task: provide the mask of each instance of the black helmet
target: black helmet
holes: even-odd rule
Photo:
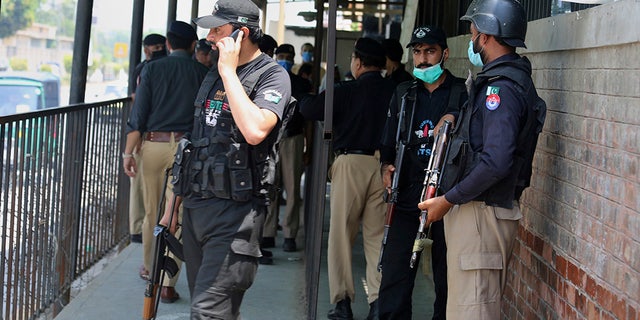
[[[473,0],[468,9],[465,15],[459,19],[472,22],[475,26],[478,32],[499,37],[503,39],[508,45],[515,47],[526,47],[524,42],[527,28],[527,18],[524,9],[519,1],[515,0]]]

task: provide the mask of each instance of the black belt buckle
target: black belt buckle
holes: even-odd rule
[[[375,153],[375,151],[373,150],[351,149],[339,149],[338,152],[338,154],[351,154],[364,155],[373,156]]]

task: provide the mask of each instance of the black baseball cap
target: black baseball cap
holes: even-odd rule
[[[162,35],[154,33],[147,35],[143,40],[143,45],[148,46],[156,45],[160,45],[160,44],[164,45],[166,41],[166,38]]]
[[[408,48],[420,43],[433,44],[439,44],[443,50],[447,48],[447,38],[445,32],[441,28],[433,26],[423,26],[415,29],[412,34],[411,40],[406,47]]]
[[[198,38],[196,33],[193,27],[189,24],[185,22],[181,21],[173,21],[170,26],[168,32],[174,34],[182,39],[195,41],[199,39]]]
[[[259,9],[256,4],[249,0],[218,0],[215,4],[212,14],[196,18],[194,22],[200,27],[208,29],[218,27],[230,23],[237,23],[253,27],[259,27]]]

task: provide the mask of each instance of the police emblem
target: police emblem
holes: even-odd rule
[[[486,101],[486,105],[487,109],[492,110],[494,110],[498,108],[500,104],[500,97],[496,94],[491,94],[487,96]]]

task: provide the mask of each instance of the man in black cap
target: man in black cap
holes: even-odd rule
[[[280,159],[276,172],[276,187],[283,186],[287,196],[285,213],[282,225],[284,237],[283,250],[287,252],[293,252],[297,250],[296,238],[299,226],[300,209],[303,201],[300,197],[300,185],[303,166],[305,139],[304,133],[305,121],[297,109],[286,127],[280,145],[279,153]],[[299,102],[304,95],[310,93],[312,88],[309,82],[290,71],[294,61],[295,53],[294,47],[289,44],[282,44],[276,48],[276,62],[286,70],[289,76],[292,88],[292,94]],[[263,238],[261,243],[263,248],[274,247],[277,228],[279,205],[279,195],[273,197],[265,223]]]
[[[288,74],[273,59],[260,52],[258,44],[263,33],[259,26],[259,8],[250,0],[220,0],[215,3],[213,14],[195,19],[197,26],[210,29],[206,39],[220,52],[218,62],[207,75],[195,100],[196,110],[191,139],[192,147],[189,153],[177,154],[184,173],[173,184],[184,207],[182,226],[185,262],[191,298],[191,319],[239,319],[240,307],[245,292],[254,281],[260,256],[259,241],[268,202],[268,190],[274,174],[276,156],[273,152],[279,129],[278,125],[290,100],[290,86]],[[198,155],[183,161],[180,156],[185,154]],[[166,211],[162,222],[169,221]]]
[[[355,293],[351,262],[353,245],[361,223],[366,263],[366,278],[370,311],[367,319],[378,319],[378,292],[381,275],[377,270],[377,265],[383,233],[385,208],[382,196],[384,191],[380,174],[379,152],[381,135],[394,86],[391,82],[382,77],[381,71],[385,64],[385,54],[381,44],[371,38],[359,38],[356,42],[351,58],[350,69],[356,80],[336,84],[334,89],[333,120],[333,150],[336,156],[329,172],[331,181],[330,200],[331,213],[328,246],[328,271],[330,298],[331,303],[337,305],[328,314],[328,319],[354,319],[350,304],[354,297]],[[325,93],[323,92],[316,97],[308,100],[300,106],[304,117],[313,120],[323,120]]]
[[[130,177],[130,191],[129,218],[131,241],[137,243],[142,243],[142,226],[145,214],[142,186],[142,180],[140,176]],[[143,40],[143,49],[145,56],[145,60],[140,63],[136,66],[132,75],[129,80],[128,90],[132,100],[135,100],[135,93],[139,80],[139,76],[142,70],[147,63],[167,56],[165,46],[166,38],[159,34],[149,34]],[[133,153],[136,161],[140,161],[138,152],[140,148],[140,144],[134,148]]]
[[[382,139],[381,158],[381,170],[385,187],[391,189],[392,176],[399,171],[399,179],[395,210],[388,232],[387,239],[381,262],[382,278],[379,297],[381,319],[412,319],[412,293],[418,266],[410,267],[413,245],[419,226],[420,211],[417,206],[421,196],[425,174],[432,152],[434,137],[444,121],[454,121],[460,105],[466,101],[467,97],[464,79],[454,77],[445,67],[449,54],[446,36],[441,28],[430,26],[415,28],[410,42],[407,46],[412,51],[416,80],[402,83],[398,86],[390,104],[388,116]],[[434,241],[428,254],[432,263],[436,297],[432,319],[445,319],[447,292],[446,248],[442,221],[430,225],[430,239]],[[398,155],[397,151],[400,144],[405,146],[403,155]],[[403,159],[400,168],[395,167],[396,159]],[[405,120],[398,120],[401,114]]]
[[[126,146],[123,155],[123,166],[126,174],[131,177],[141,175],[143,182],[143,193],[145,212],[143,227],[143,253],[144,267],[139,276],[147,278],[153,262],[154,240],[153,230],[157,220],[158,207],[162,191],[165,169],[171,167],[178,142],[185,133],[191,131],[194,111],[193,102],[199,87],[207,72],[207,68],[191,58],[198,38],[193,27],[183,21],[173,21],[167,33],[169,56],[147,64],[142,71],[136,93],[136,97],[127,126]],[[161,292],[161,302],[172,303],[180,297],[173,287],[177,280],[176,276],[170,279],[165,279]],[[141,155],[142,171],[137,165],[137,161],[133,156],[134,148],[141,143]],[[169,189],[166,195],[165,207],[171,207],[173,195]]]
[[[386,60],[386,64],[385,68],[386,72],[385,77],[391,79],[394,83],[399,84],[403,82],[413,80],[412,75],[405,70],[405,65],[401,63],[401,60],[404,52],[402,46],[398,40],[394,38],[389,38],[382,41],[382,45],[385,50]]]
[[[145,60],[140,63],[135,67],[134,72],[132,76],[129,80],[129,84],[128,89],[131,96],[135,99],[135,93],[137,86],[139,82],[139,78],[141,71],[148,62],[167,56],[167,51],[165,47],[166,39],[165,37],[159,34],[152,33],[146,36],[143,40],[143,51],[145,55]]]
[[[207,40],[203,38],[198,41],[196,45],[195,53],[195,57],[197,61],[201,63],[210,69],[216,60],[214,57],[215,54],[217,57],[217,51],[212,50],[211,44]]]
[[[545,120],[546,104],[538,95],[531,76],[532,68],[530,61],[516,53],[516,47],[526,47],[524,42],[527,28],[527,16],[521,2],[514,0],[473,0],[461,20],[470,22],[470,36],[468,54],[471,63],[482,68],[471,85],[468,101],[461,109],[457,128],[452,137],[447,164],[442,182],[447,193],[420,203],[418,208],[429,211],[427,223],[443,219],[447,244],[448,282],[449,295],[446,313],[447,319],[500,319],[504,313],[501,309],[502,296],[507,281],[508,267],[522,215],[519,206],[519,198],[529,185],[532,172],[532,162],[538,138]],[[453,157],[462,153],[467,157]]]

